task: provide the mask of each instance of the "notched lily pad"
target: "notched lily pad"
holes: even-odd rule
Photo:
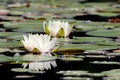
[[[32,32],[30,33],[35,32],[44,32],[43,28],[39,27],[40,28],[36,28],[33,26],[34,27],[26,28],[22,28],[14,29],[11,31],[18,32]]]
[[[72,39],[79,40],[79,42],[98,42],[111,41],[113,39],[108,38],[96,37],[75,37]]]

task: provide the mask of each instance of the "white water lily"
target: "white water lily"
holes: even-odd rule
[[[23,38],[22,42],[24,46],[28,51],[33,52],[34,52],[35,48],[36,49],[41,53],[45,53],[49,52],[53,49],[54,49],[55,46],[57,41],[57,38],[52,38],[48,35],[39,34],[41,35],[37,34],[28,34],[28,36],[26,35],[23,36]]]
[[[45,56],[52,56],[51,53],[51,52],[54,48],[56,45],[57,39],[56,38],[52,38],[48,35],[39,34],[41,35],[37,34],[28,34],[28,36],[26,35],[23,36],[23,38],[22,42],[25,48],[29,51],[34,53],[35,52],[41,53],[40,54],[40,55]],[[35,61],[28,63],[23,63],[23,67],[26,68],[28,66],[29,69],[34,71],[38,71],[51,69],[51,64],[54,68],[55,67],[57,66],[55,60],[49,61],[42,61],[42,62],[38,60],[34,62]],[[30,58],[29,56],[28,58]],[[37,51],[36,50],[37,48]]]
[[[58,20],[57,22],[57,20],[53,20],[53,21],[44,22],[43,25],[44,31],[52,36],[56,36],[59,37],[64,36],[65,37],[69,36],[69,35],[72,30],[73,26],[71,25],[67,22]]]

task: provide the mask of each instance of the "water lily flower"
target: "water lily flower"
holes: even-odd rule
[[[64,37],[62,36],[67,37],[68,37],[70,33],[72,30],[73,26],[68,23],[68,22],[58,20],[54,20],[52,21],[44,22],[43,25],[44,30],[46,33],[51,35],[51,36]]]
[[[35,52],[36,53],[40,53],[40,55],[45,56],[52,56],[51,52],[54,48],[56,45],[57,39],[55,38],[51,38],[51,36],[47,35],[39,34],[41,35],[37,34],[28,34],[28,36],[26,35],[23,36],[22,42],[24,46],[26,49],[27,50],[34,53]],[[54,68],[55,67],[57,66],[55,61],[54,60],[50,61],[42,61],[42,62],[38,59],[39,60],[35,61],[28,63],[23,63],[23,67],[26,68],[28,66],[29,69],[34,71],[45,70],[51,69],[51,64]],[[32,57],[27,57],[30,58]]]
[[[21,41],[26,49],[27,50],[30,52],[33,52],[37,50],[37,52],[42,53],[47,53],[51,51],[53,49],[54,49],[55,46],[57,41],[57,38],[52,38],[48,35],[39,34],[41,35],[37,34],[28,34],[28,37],[27,35],[23,35],[23,37],[22,41]]]

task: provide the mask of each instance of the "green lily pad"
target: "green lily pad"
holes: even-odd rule
[[[28,72],[29,70],[30,69],[20,68],[12,68],[11,71],[18,72]]]
[[[23,35],[25,33],[13,32],[0,32],[0,37],[5,37],[12,36],[16,36]]]
[[[106,76],[104,74],[100,73],[89,73],[88,76],[95,77],[101,77]]]
[[[120,64],[119,62],[111,61],[94,61],[89,63],[98,64],[110,64],[111,65],[116,64]]]
[[[82,53],[86,55],[89,54],[96,54],[94,55],[98,54],[102,54],[100,55],[106,54],[106,51],[98,50],[87,50]]]
[[[105,55],[110,56],[120,56],[120,53],[115,52],[117,53],[114,52],[112,53],[108,53]]]
[[[84,77],[61,77],[62,80],[92,80],[94,78]]]
[[[7,41],[9,42],[4,42],[0,43],[0,47],[3,48],[15,48],[22,47],[22,44],[18,41]]]
[[[73,54],[77,52],[79,55],[82,51],[83,52],[86,50],[107,50],[119,48],[118,46],[104,46],[91,44],[65,44],[61,46],[57,51],[57,52],[61,54],[66,53],[72,53]]]
[[[14,29],[11,31],[20,32],[32,32],[30,33],[34,32],[32,33],[37,32],[44,32],[43,28],[41,27],[35,28],[37,27],[32,26],[34,27],[26,28],[22,28]]]
[[[62,38],[58,39],[59,42],[63,42],[74,43],[87,43],[90,42],[88,43],[97,42],[104,42],[113,40],[109,38],[105,38],[95,37],[75,37],[72,39],[68,39]]]
[[[64,71],[59,71],[55,73],[60,74],[62,74],[68,76],[76,76],[74,75],[78,76],[88,74],[88,71],[80,70],[68,70]]]
[[[96,37],[74,37],[74,39],[79,41],[80,42],[102,42],[111,41],[113,39],[108,38]]]
[[[105,46],[103,45],[110,46],[116,46],[120,45],[120,42],[110,41],[106,41],[102,42],[96,42],[94,43],[98,45],[102,45]]]
[[[106,75],[107,76],[120,76],[120,69],[114,69],[107,71],[103,71],[102,73]]]
[[[9,14],[12,15],[23,15],[25,13],[18,11],[10,11]]]
[[[69,57],[62,57],[58,58],[61,60],[68,61],[82,61],[84,59],[80,58],[72,57],[67,56]]]
[[[21,40],[23,37],[23,35],[15,35],[6,37],[9,41],[9,39],[12,40]]]
[[[13,78],[20,78],[18,79],[25,78],[23,79],[28,78],[32,78],[37,76],[34,75],[18,75]],[[14,71],[14,70],[13,69],[13,71]]]
[[[12,58],[8,56],[2,55],[0,55],[0,63],[3,63],[12,61]]]
[[[8,48],[0,48],[0,53],[5,52],[9,52],[12,51]]]
[[[77,30],[86,31],[97,30],[102,28],[103,27],[94,26],[90,26],[86,25],[88,26],[81,25],[77,25],[79,26],[75,26],[76,31]]]
[[[38,21],[34,22],[36,21],[31,21],[21,22],[17,23],[19,22],[13,23],[8,23],[4,24],[4,27],[7,28],[11,29],[18,28],[32,28],[30,27],[34,28],[38,28],[43,27],[43,21],[39,21],[41,20]]]
[[[109,58],[107,59],[112,58],[116,58],[114,56],[110,56],[98,55],[85,55],[85,58],[98,58],[96,59],[100,58],[98,59],[103,58]]]
[[[116,37],[120,36],[120,32],[119,29],[114,29],[116,30],[102,30],[92,31],[87,33],[88,35],[97,36],[110,37]]]

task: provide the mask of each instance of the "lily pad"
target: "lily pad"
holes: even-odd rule
[[[85,77],[61,77],[62,80],[93,80],[93,78]]]
[[[76,53],[80,54],[80,53],[85,51],[86,50],[107,50],[119,48],[118,46],[104,46],[91,44],[65,44],[61,46],[57,51],[57,52],[61,54],[66,53],[72,53],[72,54]]]
[[[17,11],[11,11],[10,10],[9,15],[14,15],[12,16],[16,15],[14,16],[20,16],[24,14],[23,12]]]
[[[63,38],[58,39],[59,42],[72,43],[88,43],[101,42],[111,41],[113,39],[108,38],[104,38],[96,37],[73,37],[73,39],[69,39]]]
[[[15,48],[22,47],[22,44],[18,41],[7,41],[9,42],[4,42],[0,43],[0,47],[3,48]]]
[[[12,51],[8,48],[0,48],[0,53],[5,52],[9,52]]]
[[[21,40],[23,37],[23,35],[15,35],[6,37],[9,41],[9,39],[12,40]]]
[[[12,68],[11,71],[18,72],[28,72],[29,70],[30,69],[20,68]]]
[[[105,65],[109,64],[107,65],[111,64],[110,65],[116,64],[116,65],[120,64],[119,62],[111,61],[94,61],[89,63],[98,64],[107,64]]]
[[[120,55],[119,51],[118,53],[116,52],[112,52],[114,53],[108,53],[105,55],[110,56],[120,56]]]
[[[37,28],[33,26],[34,27],[28,28],[22,28],[14,29],[11,31],[20,32],[29,32],[33,33],[38,32],[42,32],[43,33],[44,32],[43,28],[39,27]]]
[[[108,46],[119,46],[120,44],[120,42],[110,41],[102,41],[104,42],[100,41],[102,42],[96,42],[94,43],[98,45],[102,45],[105,46],[103,45]]]
[[[18,22],[14,23],[8,23],[4,24],[4,27],[11,29],[18,28],[32,28],[30,27],[34,28],[32,27],[37,28],[43,27],[43,20],[42,23],[39,19],[39,21],[35,21],[37,22],[33,21],[22,22],[16,23]]]
[[[13,32],[0,32],[0,37],[5,37],[12,36],[16,36],[23,35],[25,33]]]
[[[113,39],[108,38],[96,37],[74,37],[74,39],[79,41],[80,42],[102,42],[111,41]]]
[[[86,31],[97,30],[102,28],[103,27],[94,26],[90,26],[86,25],[88,26],[81,25],[77,25],[79,26],[75,26],[76,31],[77,30]]]
[[[106,59],[112,58],[116,58],[114,56],[110,56],[98,55],[85,55],[85,58],[98,58],[96,59],[104,58],[108,58]]]
[[[119,29],[114,29],[116,30],[102,30],[92,31],[87,33],[88,35],[97,36],[110,37],[116,37],[120,36],[120,32]]]
[[[65,71],[60,71],[56,72],[58,74],[62,74],[68,76],[75,76],[76,75],[77,76],[84,75],[88,74],[88,71],[80,70],[67,70]]]
[[[0,55],[0,63],[3,63],[12,61],[12,58],[8,56],[2,55]]]

